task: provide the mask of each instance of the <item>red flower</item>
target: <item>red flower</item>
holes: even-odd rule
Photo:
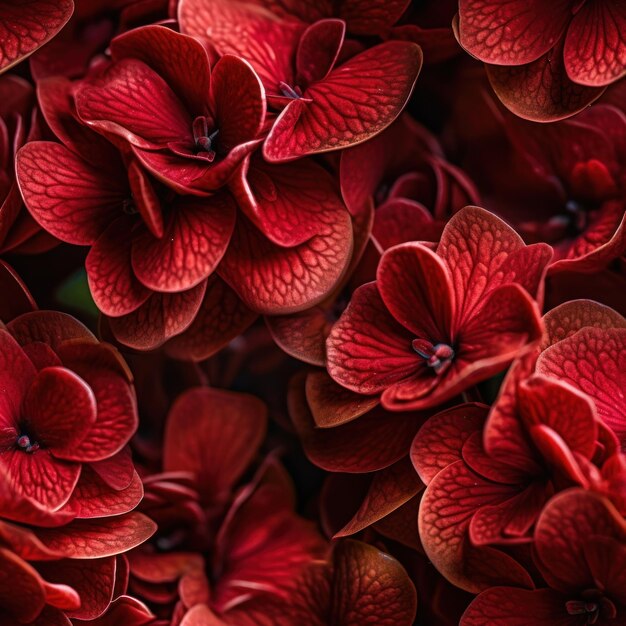
[[[422,500],[419,517],[420,533],[426,553],[442,574],[459,587],[475,592],[508,579],[522,584],[526,582],[522,574],[515,580],[519,565],[506,565],[507,557],[493,548],[529,543],[529,535],[540,512],[554,492],[572,485],[591,486],[587,476],[595,470],[590,464],[597,454],[601,457],[606,436],[598,423],[591,400],[562,383],[536,376],[526,379],[528,363],[517,362],[505,382],[501,395],[489,416],[484,428],[465,433],[469,425],[462,412],[441,415],[430,419],[416,437],[412,451],[412,459],[421,477],[428,485]],[[490,559],[503,564],[487,572],[480,563]],[[458,441],[457,453],[448,459],[441,454],[442,449],[452,451]]]
[[[5,71],[28,56],[56,35],[70,18],[74,9],[74,2],[70,0],[29,0],[22,2],[14,2],[10,0],[3,0],[0,4],[0,11],[2,18],[0,25],[0,72]]]
[[[364,141],[380,132],[398,116],[410,96],[422,63],[421,49],[416,45],[406,42],[389,42],[369,49],[346,60],[344,46],[345,22],[335,19],[320,20],[309,26],[297,20],[281,20],[271,13],[251,4],[230,2],[226,0],[186,0],[179,5],[179,20],[183,32],[209,41],[220,54],[237,54],[251,63],[264,84],[270,104],[282,112],[273,123],[263,148],[265,159],[275,162],[292,160],[306,155],[340,149]]]
[[[134,393],[126,367],[114,349],[99,343],[88,330],[69,316],[48,312],[32,312],[16,318],[0,331],[2,361],[1,374],[4,390],[1,423],[0,462],[14,490],[36,501],[52,511],[60,509],[73,497],[80,511],[82,493],[96,487],[100,489],[102,475],[97,470],[102,462],[114,475],[127,463],[112,461],[128,442],[137,427],[137,418]]]
[[[435,252],[421,243],[402,244],[389,250],[382,257],[375,282],[363,286],[356,291],[349,306],[333,329],[327,341],[328,371],[339,384],[360,394],[379,395],[385,408],[396,410],[424,408],[444,402],[465,389],[503,369],[514,357],[540,337],[541,330],[538,312],[533,296],[541,297],[543,275],[552,250],[544,244],[528,246],[505,224],[482,209],[466,207],[449,221]]]
[[[295,514],[292,490],[288,477],[280,465],[271,459],[262,465],[252,482],[236,490],[235,486],[257,455],[266,427],[266,408],[257,398],[244,394],[195,387],[181,395],[171,408],[166,427],[163,462],[165,473],[146,478],[146,499],[141,507],[159,523],[159,531],[153,544],[148,544],[131,554],[131,587],[137,595],[158,606],[170,604],[179,599],[182,613],[198,604],[207,604],[219,614],[224,614],[256,594],[285,594],[292,588],[294,579],[306,564],[325,553],[325,543],[310,524]],[[166,590],[176,582],[181,592],[173,595]],[[210,572],[211,581],[207,580],[205,569]]]
[[[249,64],[237,57],[229,55],[221,59],[211,71],[207,52],[198,41],[161,26],[146,26],[117,37],[111,44],[113,63],[77,86],[75,90],[76,109],[80,118],[91,127],[106,136],[116,136],[129,143],[133,153],[150,172],[181,193],[203,193],[222,187],[241,161],[258,143],[257,138],[265,117],[265,100],[262,86]]]
[[[591,272],[600,269],[626,252],[626,229],[625,204],[622,198],[626,177],[626,117],[622,111],[607,105],[599,105],[581,113],[574,120],[566,120],[538,129],[536,124],[526,123],[507,114],[504,118],[505,128],[510,138],[513,150],[523,169],[518,189],[513,189],[498,196],[498,201],[505,205],[512,196],[519,194],[522,204],[512,217],[521,233],[531,241],[545,241],[555,247],[555,258],[550,268],[550,273],[561,271]],[[528,206],[524,187],[533,194],[534,206]]]
[[[533,590],[496,586],[481,593],[468,608],[461,619],[461,626],[513,626],[531,623],[538,626],[595,624],[606,626],[623,622],[626,611],[625,577],[626,569],[626,525],[623,518],[606,500],[595,494],[579,489],[572,489],[555,496],[541,514],[535,531],[534,544],[536,555],[536,564],[549,587]]]
[[[243,604],[239,610],[233,611],[227,615],[224,622],[217,620],[208,612],[197,611],[208,621],[202,622],[218,626],[295,626],[326,626],[331,623],[340,626],[360,626],[366,622],[382,626],[410,626],[414,620],[417,602],[415,590],[403,567],[395,559],[371,546],[360,542],[344,541],[336,546],[330,562],[312,564],[298,581],[293,593],[285,600],[268,597],[262,597]]]
[[[1,623],[68,624],[68,617],[91,621],[104,613],[112,600],[125,592],[126,564],[122,554],[146,540],[156,530],[152,521],[133,510],[144,495],[141,483],[125,445],[137,426],[134,394],[127,369],[115,350],[99,342],[83,325],[63,313],[32,311],[21,313],[0,330],[1,355],[0,384],[1,445],[0,454],[0,571],[5,582],[0,587],[0,619]],[[1,280],[3,293],[19,296],[20,286],[4,265]],[[32,308],[32,299],[22,291],[22,309]]]
[[[473,55],[488,64],[488,72],[495,91],[505,104],[518,115],[534,120],[551,121],[577,113],[600,95],[604,87],[626,75],[626,40],[623,36],[626,26],[626,12],[620,0],[606,0],[600,3],[589,0],[563,0],[553,3],[545,3],[539,0],[528,3],[521,0],[460,0],[458,30],[460,43]]]

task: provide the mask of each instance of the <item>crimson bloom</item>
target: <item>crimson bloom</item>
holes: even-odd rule
[[[222,194],[210,199],[177,196],[150,177],[134,158],[127,159],[128,170],[122,157],[109,142],[78,122],[74,115],[70,93],[71,83],[65,79],[47,79],[39,84],[39,98],[46,120],[63,143],[30,141],[17,156],[18,180],[29,211],[44,228],[66,243],[91,246],[86,265],[91,293],[99,309],[109,317],[112,330],[118,341],[139,349],[153,348],[178,335],[178,344],[171,346],[177,355],[188,356],[192,349],[206,356],[229,340],[233,329],[244,329],[255,317],[217,276],[207,280],[224,253],[234,226],[236,205],[230,196]],[[199,331],[204,342],[199,347],[196,340]],[[184,338],[179,335],[189,328]]]
[[[312,626],[357,626],[369,622],[384,626],[410,626],[414,620],[417,603],[415,590],[405,570],[394,558],[370,545],[348,540],[336,545],[329,563],[313,563],[301,576],[292,595],[286,600],[268,597],[261,597],[243,604],[241,608],[230,613],[223,622],[212,617],[208,612],[200,613],[209,625],[220,626],[297,626],[304,624]],[[342,598],[339,603],[334,598]]]
[[[482,592],[468,608],[461,619],[461,626],[507,626],[532,622],[538,626],[558,624],[569,626],[596,624],[602,626],[623,623],[626,610],[626,596],[624,592],[624,575],[626,571],[626,525],[621,515],[601,496],[579,489],[571,489],[554,497],[541,514],[535,531],[534,542],[537,566],[549,587],[532,590],[497,586]]]
[[[1,311],[6,323],[0,331],[2,362],[0,477],[0,570],[5,581],[0,590],[0,619],[3,623],[68,624],[68,619],[93,620],[104,614],[112,600],[126,593],[127,564],[122,554],[146,540],[156,528],[148,518],[133,511],[144,493],[126,445],[137,425],[134,395],[128,370],[115,350],[99,342],[82,324],[65,314],[35,310],[31,296],[23,290],[8,266],[2,265],[0,284],[13,303]]]
[[[98,471],[101,466],[109,473],[126,472],[127,464],[122,458],[115,460],[137,428],[137,418],[134,393],[128,371],[120,357],[113,348],[99,343],[89,331],[69,316],[50,312],[32,312],[16,318],[0,331],[2,347],[3,408],[0,462],[15,491],[29,497],[53,511],[66,505],[75,493],[79,509],[82,491],[101,484],[102,475]],[[127,486],[132,478],[132,466]]]
[[[4,0],[0,5],[0,13],[2,17],[0,21],[0,72],[5,71],[27,57],[57,34],[70,18],[74,9],[74,4],[73,0],[54,1],[50,0],[29,0],[17,3],[10,0]]]
[[[261,401],[251,395],[204,388],[194,388],[183,393],[175,402],[168,417],[164,444],[163,473],[146,477],[146,498],[141,507],[159,523],[159,532],[153,541],[131,554],[131,590],[159,609],[175,603],[181,615],[192,612],[194,606],[202,605],[222,615],[257,594],[284,595],[292,589],[293,581],[308,562],[324,554],[326,545],[310,523],[294,514],[293,490],[288,477],[279,464],[271,458],[262,464],[251,482],[237,488],[237,483],[256,457],[266,429],[267,409]],[[171,591],[177,584],[178,593]]]
[[[526,186],[534,198],[531,204],[521,191],[523,205],[513,212],[512,217],[522,235],[532,241],[544,241],[553,245],[556,253],[549,272],[566,271],[588,272],[597,271],[626,252],[626,206],[622,198],[626,177],[626,117],[623,112],[613,106],[601,104],[583,112],[575,118],[553,124],[539,132],[537,125],[525,122],[507,114],[503,120],[513,148],[522,163],[520,188]],[[518,191],[511,190],[498,200],[503,203]]]
[[[305,23],[292,19],[281,19],[272,13],[252,4],[222,0],[185,0],[179,4],[179,20],[182,32],[210,42],[220,54],[237,54],[251,63],[264,84],[270,104],[282,112],[275,120],[264,143],[263,152],[266,159],[273,162],[293,160],[311,154],[341,149],[366,140],[384,129],[398,116],[409,98],[421,67],[422,57],[420,47],[408,42],[389,42],[368,49],[346,60],[342,58],[346,25],[341,19],[322,19],[307,27]]]
[[[119,36],[111,44],[112,64],[81,83],[75,90],[76,109],[80,118],[91,127],[107,136],[117,136],[128,142],[135,156],[150,172],[181,193],[212,191],[223,185],[243,158],[255,147],[265,117],[265,98],[260,81],[246,61],[231,55],[222,58],[211,71],[207,52],[198,41],[162,26],[146,26]]]
[[[488,64],[487,68],[494,89],[503,102],[514,112],[523,117],[539,121],[552,121],[575,114],[599,96],[605,87],[626,74],[626,41],[623,36],[626,26],[626,12],[620,0],[609,0],[599,3],[589,0],[565,0],[553,3],[513,1],[462,0],[459,4],[458,35],[461,43],[471,54]]]
[[[377,274],[377,280],[356,290],[349,306],[332,330],[327,342],[328,373],[341,385],[360,394],[380,396],[384,407],[395,410],[430,407],[449,399],[463,390],[503,369],[517,355],[542,336],[539,313],[533,297],[541,299],[543,275],[552,253],[549,246],[542,244],[526,246],[512,229],[488,212],[475,207],[466,207],[449,220],[435,251],[420,243],[403,244],[390,249],[382,257]]]

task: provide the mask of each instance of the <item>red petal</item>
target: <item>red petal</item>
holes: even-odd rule
[[[47,0],[30,0],[26,2],[15,3],[7,0],[3,0],[1,8],[2,16],[2,22],[0,26],[0,71],[5,71],[31,54],[37,49],[55,36],[69,20],[74,10],[74,4],[72,0],[51,1]]]
[[[262,129],[266,112],[265,91],[258,77],[248,62],[237,56],[227,55],[222,57],[215,67],[212,76],[212,91],[216,120],[219,130],[219,146],[222,151],[229,152],[237,146],[257,138]]]
[[[389,388],[391,384],[404,380],[424,367],[422,360],[412,349],[413,334],[398,323],[387,310],[374,283],[370,283],[358,288],[354,293],[349,305],[333,328],[327,340],[327,365],[329,374],[340,384],[359,393],[374,394]]]
[[[43,582],[37,572],[27,563],[23,561],[12,552],[0,547],[0,606],[14,616],[21,623],[33,621],[43,609],[45,601]]]
[[[179,4],[178,17],[182,32],[203,39],[208,39],[222,55],[231,54],[239,56],[250,62],[267,89],[276,94],[281,93],[278,84],[282,80],[291,85],[293,81],[293,69],[292,64],[298,41],[305,26],[297,22],[280,20],[270,13],[239,2],[234,3],[229,0],[184,0]]]
[[[77,519],[98,518],[119,515],[132,511],[140,502],[144,493],[141,480],[136,472],[133,474],[132,483],[122,490],[115,490],[102,480],[90,466],[83,466],[81,477],[69,501],[66,506],[74,511]]]
[[[159,238],[146,231],[133,238],[131,250],[132,269],[137,279],[147,287],[160,292],[180,292],[194,287],[208,277],[214,270],[227,248],[235,224],[236,206],[229,194],[221,194],[210,198],[186,198],[176,201],[170,208],[170,218],[164,229],[163,237]]]
[[[80,608],[72,610],[64,610],[66,616],[82,620],[90,620],[98,617],[106,611],[112,599],[115,578],[116,564],[114,557],[103,559],[92,559],[88,561],[66,560],[60,560],[49,563],[38,563],[38,569],[47,581],[68,585],[73,589],[77,591],[80,598]]]
[[[165,350],[168,355],[177,359],[196,361],[202,361],[213,355],[246,330],[257,318],[257,314],[249,309],[231,288],[214,273],[208,280],[206,292],[200,308],[193,322],[184,332],[169,340],[165,345]]]
[[[584,547],[585,555],[594,579],[600,588],[604,589],[609,597],[623,605],[626,599],[625,587],[626,565],[626,547],[617,540],[607,537],[593,537]]]
[[[312,84],[304,93],[305,99],[295,100],[286,107],[274,124],[264,144],[263,153],[268,160],[275,162],[292,160],[307,155],[339,149],[362,142],[379,133],[397,118],[411,94],[422,64],[421,49],[414,44],[396,41],[384,43],[362,52],[331,72],[323,81]]]
[[[324,79],[333,68],[336,62],[343,44],[346,26],[344,21],[339,20],[325,19],[317,22],[308,27],[301,36],[296,56],[297,81],[301,81],[305,85]]]
[[[205,566],[204,559],[198,554],[191,552],[177,552],[159,553],[145,552],[141,550],[137,550],[130,553],[128,557],[133,575],[145,582],[156,583],[174,582],[186,573],[195,570],[202,570]]]
[[[533,351],[527,355],[514,361],[501,386],[499,395],[489,414],[484,430],[483,439],[484,450],[489,456],[525,473],[534,468],[540,471],[533,460],[534,455],[526,435],[524,426],[518,412],[518,387],[519,383],[530,376],[534,369],[537,351]]]
[[[424,206],[420,203],[402,198],[388,200],[384,205],[377,208],[372,233],[376,240],[385,251],[395,245],[411,241],[436,241],[440,239],[442,227],[434,221],[432,216]]]
[[[206,288],[206,281],[187,291],[169,294],[153,293],[146,302],[136,310],[122,317],[110,318],[109,322],[113,333],[118,341],[130,347],[140,350],[148,350],[158,347],[173,337],[183,332],[191,325],[199,310],[203,300]]]
[[[87,435],[82,441],[76,453],[81,460],[100,461],[117,454],[127,444],[137,427],[138,421],[135,395],[130,382],[130,375],[119,353],[109,345],[71,344],[59,347],[59,353],[64,363],[82,377],[90,386],[95,396],[97,404],[97,419]]]
[[[470,435],[475,432],[480,431],[484,423],[487,411],[487,407],[477,404],[465,404],[443,411],[428,419],[418,432],[413,441],[410,454],[413,465],[422,480],[425,484],[429,484],[439,471],[451,464],[462,459],[462,453],[463,445]]]
[[[172,408],[168,417],[165,436],[164,470],[189,471],[195,475],[203,498],[210,502],[216,501],[229,492],[256,454],[263,438],[267,424],[267,409],[261,401],[250,395],[212,389],[195,388],[178,397]]]
[[[0,406],[2,410],[0,418],[0,424],[4,427],[15,426],[17,420],[20,416],[20,408],[30,383],[35,376],[36,371],[33,365],[19,345],[7,331],[0,328],[0,383],[2,391],[0,395]]]
[[[624,59],[626,52],[626,40],[624,36],[626,29],[626,11],[624,6],[619,3],[592,3],[583,3],[573,17],[568,29],[563,52],[568,76],[576,83],[593,87],[604,86],[617,80],[626,74],[626,66]]]
[[[213,605],[222,612],[231,604],[249,596],[251,592],[268,592],[280,595],[294,588],[298,575],[307,564],[323,555],[326,545],[311,523],[298,517],[292,512],[290,498],[286,497],[284,490],[276,484],[266,484],[260,486],[246,501],[231,511],[220,531],[218,544],[222,558],[222,573],[213,598]]]
[[[571,18],[572,12],[572,0],[557,0],[547,4],[539,0],[461,0],[459,4],[459,27],[460,43],[471,54],[484,62],[499,65],[522,65],[534,61],[550,50],[559,40]]]
[[[351,520],[336,534],[334,538],[349,536],[359,532],[390,514],[414,497],[424,486],[417,475],[408,458],[405,457],[393,465],[375,474],[365,499]],[[417,534],[417,526],[415,526],[415,534]]]
[[[69,499],[80,475],[81,464],[55,459],[46,448],[30,453],[15,448],[4,451],[0,456],[0,463],[10,482],[14,491],[18,494],[34,500],[53,512],[62,507]]]
[[[424,416],[419,414],[391,414],[376,408],[355,420],[332,428],[316,428],[306,401],[304,390],[304,376],[298,376],[293,379],[290,385],[288,400],[289,411],[306,453],[310,460],[320,467],[329,471],[357,473],[375,471],[389,466],[408,454],[411,442]]]
[[[505,106],[518,116],[532,121],[545,122],[557,121],[574,115],[596,100],[603,92],[603,88],[589,87],[575,84],[568,78],[563,60],[562,42],[537,60],[525,65],[509,67],[488,66],[487,71],[492,87]]]
[[[518,392],[520,412],[524,422],[529,429],[534,425],[542,424],[549,427],[559,435],[571,450],[591,460],[595,451],[598,432],[595,410],[591,400],[582,393],[577,392],[561,382],[538,376],[534,376],[520,384]]]
[[[328,313],[323,306],[315,306],[300,312],[283,316],[266,317],[266,323],[273,339],[279,347],[289,355],[306,363],[322,367],[325,365],[326,358],[325,351],[325,342],[333,323],[329,318]]]
[[[130,449],[126,447],[115,455],[105,460],[90,463],[90,466],[100,477],[105,482],[115,490],[121,490],[127,488],[130,484],[133,478],[134,470]]]
[[[530,530],[536,521],[543,508],[555,491],[550,483],[538,480],[525,487],[518,486],[519,492],[508,500],[494,505],[482,506],[472,517],[469,529],[469,534],[472,544],[476,546],[482,546],[491,544],[512,545],[519,543],[525,544],[531,542]]]
[[[598,328],[626,328],[626,319],[609,307],[594,301],[593,300],[569,300],[546,313],[543,319],[545,328],[543,347],[546,348],[574,334],[586,326],[592,326]]]
[[[60,144],[38,141],[29,143],[20,150],[16,158],[18,182],[25,202],[32,215],[43,228],[63,241],[78,245],[91,245],[121,212],[123,203],[131,195],[126,180],[118,177],[109,177],[106,172],[91,166]]]
[[[132,271],[131,260],[131,250],[133,238],[132,227],[133,221],[127,217],[121,217],[111,224],[98,239],[92,247],[87,256],[85,263],[91,293],[97,306],[104,314],[117,317],[131,313],[139,308],[149,299],[151,292],[137,280]]]
[[[138,146],[148,148],[156,148],[165,147],[169,142],[192,141],[192,120],[188,111],[162,77],[143,62],[132,59],[126,59],[112,65],[95,80],[91,82],[83,82],[78,88],[75,94],[76,109],[81,119],[91,127],[102,133],[117,135]]]
[[[149,25],[134,29],[115,38],[111,43],[111,52],[113,60],[134,59],[142,62],[156,72],[182,101],[189,106],[189,110],[198,114],[205,110],[211,85],[210,64],[208,55],[204,47],[194,38],[182,35],[163,25]]]
[[[97,415],[96,398],[87,383],[73,372],[62,367],[48,367],[38,372],[27,392],[23,406],[24,415],[28,416],[29,424],[33,429],[33,434],[42,439],[55,457],[73,460],[80,458],[81,444],[96,421]]]
[[[182,157],[167,151],[163,152],[144,150],[133,146],[133,154],[149,172],[158,179],[182,195],[190,195],[205,196],[225,185],[233,175],[236,169],[246,156],[255,150],[263,139],[260,139],[237,145],[221,159],[208,164],[201,158],[191,159]]]
[[[315,208],[307,206],[302,208],[310,211],[307,220],[317,220],[322,233],[297,246],[286,248],[275,244],[267,238],[252,224],[242,216],[238,220],[229,248],[218,270],[223,279],[234,289],[249,308],[263,314],[283,314],[307,308],[326,298],[342,276],[350,257],[352,240],[350,215],[338,207],[334,200],[329,203]]]
[[[485,301],[487,294],[506,283],[521,282],[534,297],[551,255],[551,248],[544,244],[525,247],[521,238],[511,227],[491,213],[478,207],[466,207],[453,216],[445,227],[437,252],[448,264],[456,298],[456,327],[461,328],[463,324]]]
[[[348,230],[349,215],[337,192],[334,179],[327,171],[310,159],[283,165],[268,164],[257,153],[238,173],[232,183],[237,200],[247,216],[270,241],[282,247],[293,247],[307,242],[316,237],[322,238],[331,236],[335,230],[342,230],[345,250],[337,262],[345,264],[350,251]]]
[[[437,342],[448,342],[453,315],[452,281],[446,266],[437,255],[418,243],[407,243],[392,248],[382,256],[377,273],[377,287],[384,304],[397,321],[419,338]]]
[[[332,618],[335,623],[347,626],[357,626],[369,623],[385,626],[410,626],[414,621],[417,605],[416,592],[406,572],[400,563],[388,555],[367,544],[353,541],[344,541],[335,548],[333,561],[334,569],[333,596],[342,600],[333,605]]]
[[[55,350],[66,341],[77,340],[88,343],[99,343],[94,335],[80,322],[68,314],[55,311],[36,311],[22,315],[10,322],[7,326],[12,335],[22,346],[34,342],[46,343],[51,349]]]
[[[411,499],[406,503],[376,523],[373,527],[381,535],[419,552],[423,552],[423,550],[417,529],[417,523],[418,513],[421,497],[419,492],[418,495]]]
[[[72,92],[73,88],[71,81],[64,77],[56,76],[37,81],[37,94],[42,113],[47,123],[54,134],[69,150],[91,165],[99,169],[102,174],[113,180],[117,175],[116,184],[124,177],[124,167],[119,152],[111,143],[88,127],[79,122],[76,116]]]
[[[309,373],[306,378],[306,397],[316,426],[322,428],[332,428],[351,421],[366,413],[380,403],[378,397],[367,397],[348,390],[338,384],[324,371],[315,371]]]
[[[537,523],[535,531],[535,547],[541,572],[551,587],[565,591],[595,587],[592,573],[586,560],[584,546],[592,536],[602,536],[617,539],[622,545],[626,537],[626,522],[607,500],[594,493],[580,489],[570,489],[556,495],[546,506]]]
[[[623,365],[626,352],[626,329],[620,328],[606,330],[588,327],[550,347],[542,353],[537,362],[537,372],[554,377],[570,384],[592,398],[599,415],[609,427],[615,431],[624,447],[626,434],[626,402],[623,391],[626,385],[626,370]]]
[[[154,623],[155,617],[146,606],[137,599],[127,596],[121,596],[114,601],[104,615],[92,621],[90,626],[118,626],[122,624],[125,626],[147,626]]]
[[[473,514],[482,507],[503,502],[517,493],[517,487],[496,484],[485,480],[467,468],[463,461],[459,461],[440,471],[429,484],[423,496],[419,516],[419,531],[426,554],[441,574],[458,587],[476,593],[487,587],[508,582],[523,586],[532,586],[531,580],[521,565],[507,555],[491,548],[472,548],[469,544],[467,532]]]
[[[156,524],[151,520],[142,514],[133,512],[126,515],[96,520],[77,520],[61,528],[49,529],[38,529],[37,535],[46,548],[54,551],[67,558],[78,559],[87,559],[100,558],[116,555],[129,550],[147,540],[156,530]]]
[[[483,592],[472,602],[461,618],[460,626],[527,626],[531,615],[533,625],[540,626],[574,626],[579,620],[575,617],[568,615],[565,604],[569,598],[549,589],[541,589],[532,591],[510,587],[494,587]]]

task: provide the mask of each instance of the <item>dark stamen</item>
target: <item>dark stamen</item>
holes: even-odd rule
[[[279,87],[283,96],[294,99],[300,99],[302,96],[302,90],[297,86],[294,88],[282,81],[279,83]]]
[[[40,446],[37,442],[32,443],[29,436],[24,434],[18,437],[16,442],[18,447],[26,452],[30,453],[34,452],[38,450]]]
[[[422,358],[425,360],[427,366],[433,369],[436,375],[443,374],[451,365],[455,356],[453,348],[447,344],[441,343],[434,344],[426,339],[413,339],[412,346],[413,350]]]

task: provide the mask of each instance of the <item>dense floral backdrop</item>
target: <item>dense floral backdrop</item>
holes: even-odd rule
[[[626,626],[626,187],[626,0],[0,0],[0,624],[46,626]]]

